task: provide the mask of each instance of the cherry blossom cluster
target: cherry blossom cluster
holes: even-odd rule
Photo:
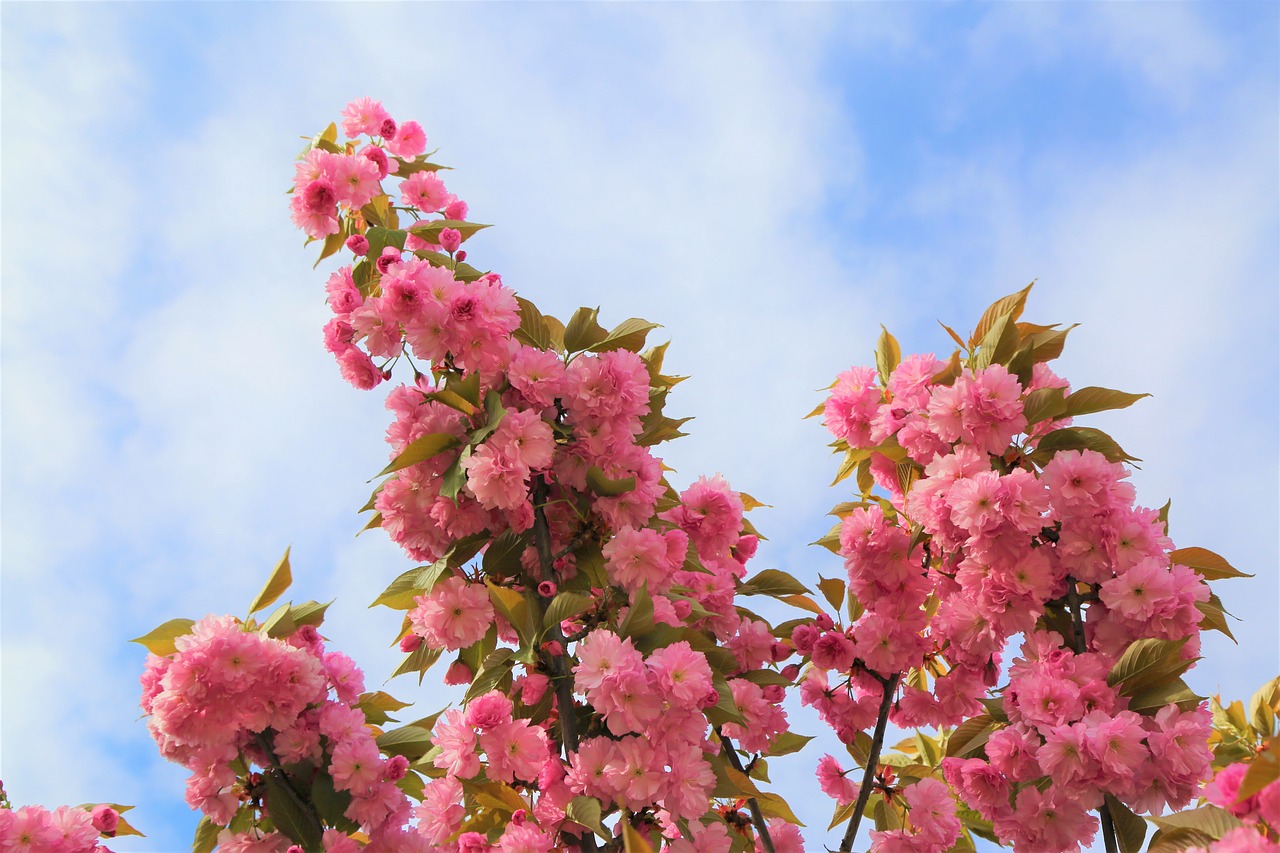
[[[391,465],[370,503],[378,525],[414,559],[432,565],[387,594],[407,612],[401,646],[420,671],[444,651],[458,653],[445,681],[465,683],[506,666],[494,690],[437,721],[435,766],[447,774],[426,785],[438,842],[463,844],[476,812],[460,782],[481,778],[539,794],[520,822],[522,834],[560,825],[573,797],[595,799],[606,814],[622,811],[656,823],[668,838],[679,838],[710,812],[723,736],[749,753],[765,753],[788,728],[781,704],[789,680],[775,670],[792,652],[767,622],[738,612],[735,599],[759,539],[744,517],[745,500],[719,477],[701,477],[679,494],[666,481],[654,445],[681,434],[661,408],[677,378],[661,375],[664,346],[641,352],[650,323],[633,319],[608,332],[583,308],[565,325],[516,295],[495,275],[469,266],[462,243],[482,227],[468,221],[469,207],[446,188],[437,166],[424,158],[425,136],[415,122],[397,123],[376,101],[361,98],[343,110],[344,143],[333,126],[314,140],[297,165],[291,203],[295,224],[324,245],[322,259],[345,249],[352,260],[331,274],[325,288],[333,317],[324,330],[325,342],[349,383],[367,390],[390,378],[396,365],[407,361],[413,377],[387,394]],[[501,703],[509,705],[507,725],[469,716],[474,705]],[[580,738],[555,725],[568,714],[588,723]],[[551,609],[563,610],[558,624],[540,625]],[[480,565],[465,565],[479,551]]]
[[[1187,805],[1210,773],[1208,710],[1176,678],[1195,661],[1210,591],[1200,574],[1178,561],[1160,512],[1137,506],[1119,446],[1099,432],[1073,429],[1072,416],[1131,404],[1138,396],[1093,387],[1072,395],[1068,384],[1045,364],[1062,346],[1045,346],[1054,328],[1015,324],[1026,290],[995,305],[962,360],[916,354],[897,362],[897,345],[886,332],[878,353],[878,368],[855,367],[839,376],[820,412],[847,459],[841,476],[857,471],[863,499],[836,509],[842,518],[830,547],[844,558],[851,605],[847,628],[825,615],[793,628],[792,643],[810,662],[800,694],[847,744],[873,724],[882,706],[900,727],[956,726],[967,720],[987,720],[978,744],[942,761],[948,783],[1005,841],[1036,850],[1073,850],[1093,837],[1100,823],[1089,811],[1105,807],[1107,796],[1130,810],[1151,813]],[[818,772],[823,789],[843,806],[859,792],[829,756]],[[1148,654],[1161,661],[1164,693],[1127,675],[1126,655]],[[987,698],[999,679],[1006,642],[1020,634],[1025,640],[997,701]],[[952,842],[941,836],[917,848],[942,851]],[[909,809],[916,784],[901,790]]]
[[[189,769],[186,801],[220,827],[229,825],[248,804],[270,819],[291,770],[304,765],[326,773],[337,796],[349,800],[343,815],[381,847],[394,850],[409,816],[410,802],[396,783],[406,775],[409,762],[402,756],[383,758],[360,704],[364,676],[351,659],[340,652],[327,652],[315,626],[303,625],[283,639],[276,639],[229,616],[208,616],[191,625],[190,633],[175,638],[172,655],[149,654],[142,680],[142,708],[149,716],[147,724],[163,756]],[[228,834],[224,844],[255,844],[270,836],[273,844],[285,836],[254,830]]]
[[[121,822],[119,812],[111,806],[103,804],[90,807],[59,806],[51,811],[39,805],[29,805],[14,809],[0,807],[0,850],[9,853],[111,853],[98,839],[114,837]]]

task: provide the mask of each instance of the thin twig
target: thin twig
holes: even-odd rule
[[[747,800],[749,810],[760,841],[766,853],[775,853],[775,849],[764,818],[756,799],[752,797]],[[745,775],[744,769],[730,739],[717,727],[716,733],[720,740],[723,752],[734,769]]]
[[[889,713],[901,674],[899,673],[888,679],[878,678],[884,691],[879,711],[871,749],[856,803],[839,850],[843,853],[850,853],[866,805],[870,795],[885,735]]]

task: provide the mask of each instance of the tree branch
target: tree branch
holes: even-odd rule
[[[749,810],[760,841],[766,853],[775,853],[775,849],[764,818],[756,799],[752,797],[747,800]],[[745,771],[730,739],[722,733],[719,727],[716,727],[716,733],[720,740],[723,753],[734,769],[745,775]]]
[[[864,810],[870,795],[885,735],[889,713],[893,702],[893,697],[901,677],[900,672],[888,679],[878,678],[884,690],[874,733],[871,750],[854,810],[839,849],[843,853],[850,853],[857,833]]]
[[[572,679],[567,657],[567,641],[557,623],[549,631],[550,638],[560,645],[561,653],[552,660],[561,735],[566,759],[578,750],[579,740]],[[554,577],[554,560],[552,555],[550,531],[545,512],[545,505],[549,490],[546,480],[540,475],[535,475],[532,493],[534,512],[534,541],[543,575],[547,579]],[[597,851],[594,832],[589,831],[581,837],[581,846],[585,851]]]
[[[1077,588],[1077,581],[1069,575],[1066,579],[1068,586],[1068,601],[1072,625],[1072,643],[1074,651],[1078,654],[1084,654],[1087,650],[1081,606],[1081,596]],[[1113,820],[1105,800],[1098,809],[1106,853],[1118,853],[1117,838]]]

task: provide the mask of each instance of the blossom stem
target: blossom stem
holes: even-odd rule
[[[1081,606],[1081,597],[1075,579],[1069,576],[1066,579],[1068,587],[1068,601],[1072,625],[1072,644],[1076,654],[1084,654],[1087,649]],[[1117,838],[1113,820],[1105,800],[1098,809],[1106,853],[1118,853]]]
[[[889,713],[901,675],[901,672],[888,679],[879,678],[884,690],[873,738],[871,749],[855,806],[839,849],[843,853],[850,853],[857,833],[862,816],[870,795],[886,731]]]
[[[577,752],[579,740],[574,702],[572,677],[568,663],[567,641],[558,624],[551,627],[548,635],[561,646],[561,654],[553,658],[554,677],[561,735],[566,758]],[[532,496],[534,511],[534,541],[543,575],[547,580],[553,576],[554,560],[552,555],[550,529],[545,514],[545,505],[549,490],[545,477],[534,476]],[[597,851],[594,833],[589,831],[582,836],[581,844],[583,851]]]
[[[775,849],[764,818],[756,799],[752,797],[747,800],[748,807],[752,816],[752,821],[759,837],[760,842],[766,853],[775,853]],[[723,752],[734,769],[745,775],[745,770],[730,739],[721,732],[717,726],[716,733],[720,740]]]

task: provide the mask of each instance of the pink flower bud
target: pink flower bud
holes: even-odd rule
[[[801,666],[798,664],[793,663],[783,668],[780,673],[784,677],[793,682],[799,677]]]
[[[510,820],[510,824],[517,826],[523,826],[526,821],[527,814],[525,809],[517,809],[512,814]]]
[[[467,254],[466,250],[459,250],[455,255],[457,262],[462,262],[466,260]]]
[[[401,651],[407,653],[411,653],[419,648],[423,644],[424,640],[422,636],[414,634],[409,634],[401,639],[400,644]]]
[[[385,768],[385,776],[388,781],[397,781],[406,775],[409,764],[407,757],[400,755],[396,755],[387,761]]]
[[[446,206],[444,211],[446,219],[458,221],[465,221],[468,214],[468,206],[466,202],[461,200],[454,200]]]
[[[380,274],[386,274],[391,267],[401,261],[401,251],[393,246],[384,247],[381,257],[376,260],[376,266]]]
[[[382,123],[379,130],[379,135],[385,139],[391,139],[396,136],[397,128],[396,122],[390,118],[385,118]]]
[[[826,614],[821,614],[815,617],[814,624],[823,631],[831,630],[834,626],[834,621]]]
[[[758,536],[748,534],[739,538],[736,544],[731,550],[734,557],[739,563],[744,564],[756,553],[758,546]]]
[[[688,618],[692,611],[692,602],[686,599],[677,599],[672,602],[672,606],[678,619],[683,621]]]
[[[704,708],[708,708],[717,705],[720,700],[720,693],[712,687],[708,692],[703,701],[702,706]]]
[[[548,580],[539,583],[537,588],[539,596],[550,598],[556,596],[557,588],[555,583]]]
[[[790,657],[793,651],[791,647],[779,641],[774,643],[771,649],[771,657],[773,662],[779,663]]]
[[[785,690],[782,685],[773,684],[762,687],[762,695],[765,700],[771,703],[776,704],[782,701],[785,696]]]
[[[553,657],[560,657],[564,655],[564,647],[559,641],[551,640],[553,641],[548,641],[543,644],[543,649]]]
[[[119,823],[119,813],[109,805],[102,804],[94,807],[91,813],[93,826],[102,834],[109,837],[114,836]]]
[[[443,228],[440,233],[438,239],[439,243],[447,252],[452,253],[458,249],[462,240],[460,231],[453,228]]]
[[[287,848],[286,853],[305,853],[305,850],[300,845],[291,845]]]
[[[460,660],[456,660],[449,667],[444,677],[444,684],[452,686],[456,686],[470,683],[473,677],[473,673],[466,663]]]
[[[347,249],[357,256],[362,257],[367,254],[369,247],[369,241],[364,235],[358,234],[353,234],[347,240],[345,244]]]

